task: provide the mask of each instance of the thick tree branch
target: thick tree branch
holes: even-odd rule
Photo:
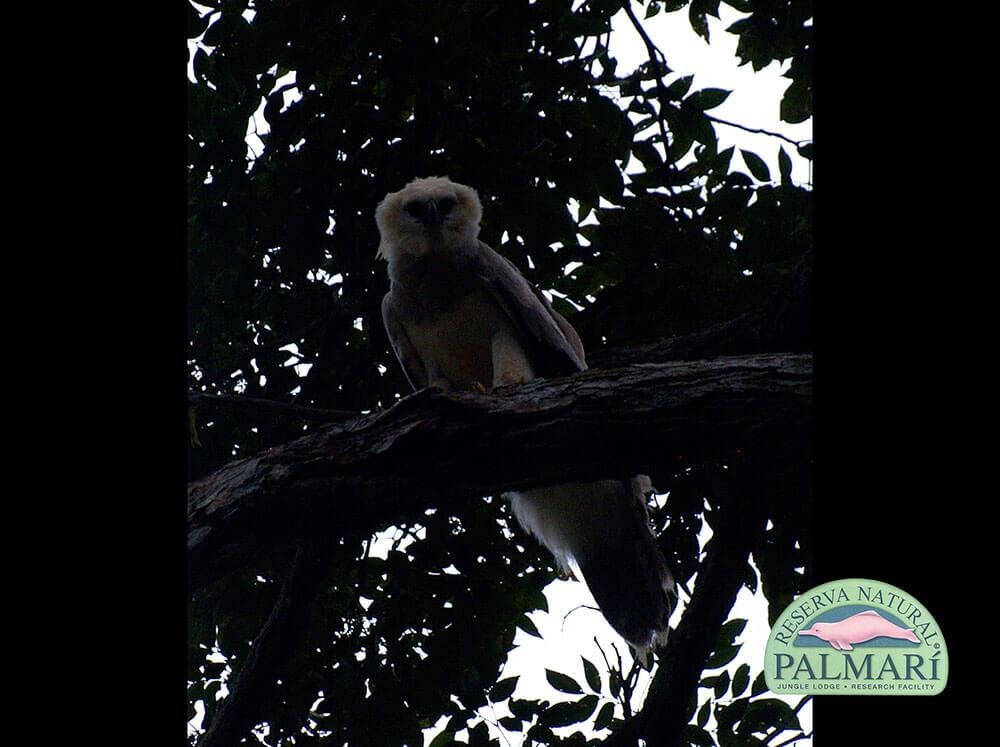
[[[343,426],[327,426],[304,438],[228,465],[189,485],[188,527],[189,581],[194,590],[249,562],[255,555],[302,535],[307,527],[326,526],[331,538],[349,531],[370,532],[388,524],[416,517],[429,507],[506,490],[645,472],[656,476],[697,460],[729,460],[764,449],[775,458],[801,459],[810,448],[812,356],[781,354],[589,371],[568,378],[536,381],[486,394],[444,394],[427,390],[409,396],[385,413],[359,418]]]

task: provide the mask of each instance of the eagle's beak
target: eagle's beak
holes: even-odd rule
[[[444,217],[439,208],[436,200],[431,199],[426,202],[422,217],[421,218],[422,222],[429,226],[441,225]]]

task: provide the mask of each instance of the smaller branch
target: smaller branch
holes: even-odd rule
[[[748,126],[722,119],[706,113],[706,117],[713,122],[740,129],[749,133],[756,134],[762,134],[781,139],[798,148],[803,143],[812,142],[808,139],[797,141],[783,134],[759,128],[752,128]]]
[[[786,740],[776,744],[772,747],[784,747],[797,741],[804,739],[810,738],[814,735],[811,731],[809,734],[804,733],[794,736]]]
[[[629,673],[625,679],[628,684],[630,694],[634,693],[640,671],[643,669],[642,664],[638,658],[634,659]]]
[[[188,397],[189,405],[199,408],[234,411],[245,415],[299,419],[315,422],[327,423],[342,422],[349,419],[362,416],[359,412],[336,410],[291,404],[273,400],[235,395],[230,395],[189,392]]]
[[[581,609],[596,611],[600,611],[598,607],[591,605],[581,604],[576,606],[567,612],[564,616],[562,620],[561,628],[561,632],[564,632],[565,628],[565,624],[569,616],[574,612]]]
[[[661,60],[666,64],[666,59],[662,52],[652,41],[631,8],[631,0],[626,0],[623,7],[630,21],[642,40],[647,50],[650,64],[654,71],[656,88],[659,95],[659,107],[656,111],[657,124],[660,131],[664,149],[668,149],[670,144],[663,115],[663,109],[667,101],[667,91],[662,79],[664,75]],[[676,171],[674,164],[665,157],[664,166],[667,171]],[[674,191],[670,183],[663,183],[669,194],[673,195]]]
[[[598,648],[605,662],[606,667],[609,674],[613,671],[613,669],[597,637],[595,635],[593,638],[595,644]]]

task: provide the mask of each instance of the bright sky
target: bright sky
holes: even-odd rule
[[[647,20],[642,20],[641,8],[634,7],[649,37],[664,54],[673,72],[664,79],[666,83],[687,75],[694,75],[691,92],[706,88],[722,88],[733,92],[721,105],[708,111],[715,117],[754,129],[778,133],[798,142],[812,140],[812,118],[797,124],[782,123],[779,112],[780,99],[791,80],[780,76],[789,66],[774,63],[756,73],[750,64],[740,66],[736,54],[738,37],[725,31],[726,27],[745,15],[724,4],[720,4],[720,19],[708,18],[710,44],[695,33],[690,26],[687,8],[670,13],[663,12]],[[757,153],[768,165],[773,176],[778,174],[778,146],[782,145],[792,160],[792,180],[798,184],[811,182],[809,162],[798,154],[793,145],[769,135],[750,133],[735,127],[716,124],[719,152],[732,145]],[[623,76],[648,59],[647,51],[638,33],[622,10],[614,18],[610,49],[619,63],[617,73]],[[749,173],[739,156],[734,156],[733,166]]]

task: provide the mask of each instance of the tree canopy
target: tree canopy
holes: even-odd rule
[[[792,180],[789,150],[811,159],[811,145],[775,138],[777,174],[754,152],[718,147],[714,110],[729,92],[697,88],[643,32],[643,18],[682,10],[705,39],[721,0],[674,0],[640,3],[562,0],[441,2],[204,1],[190,7],[188,36],[197,40],[188,69],[188,357],[191,435],[187,475],[209,506],[222,468],[270,449],[294,462],[310,442],[400,422],[395,403],[410,392],[381,324],[380,302],[388,286],[372,212],[380,199],[417,176],[445,175],[476,188],[485,204],[481,238],[516,264],[576,327],[596,367],[811,349],[807,332],[812,192]],[[401,500],[397,510],[334,526],[330,514],[302,512],[288,532],[191,586],[188,693],[209,726],[232,696],[240,669],[272,648],[247,709],[261,740],[268,744],[424,745],[424,730],[445,722],[435,743],[504,744],[499,728],[524,735],[524,744],[579,744],[628,739],[664,727],[632,711],[636,669],[615,661],[582,661],[583,680],[552,671],[545,699],[515,696],[516,680],[499,677],[518,630],[538,634],[526,613],[547,608],[542,589],[556,577],[551,558],[513,522],[498,490],[438,504],[424,485],[424,501]],[[655,527],[678,582],[694,585],[691,620],[655,665],[665,668],[685,641],[709,654],[648,693],[678,703],[686,744],[773,744],[799,732],[794,708],[765,692],[762,677],[735,662],[743,621],[726,619],[739,585],[763,589],[772,619],[809,580],[809,456],[755,421],[745,452],[689,454],[684,461],[643,462],[666,501],[652,510]],[[728,29],[739,36],[738,59],[758,70],[774,62],[788,65],[781,117],[797,123],[812,116],[812,3],[787,0],[724,0],[741,15]],[[609,49],[611,18],[624,9],[643,38],[649,60],[623,75]],[[268,514],[233,509],[232,531],[250,537],[269,535]],[[697,538],[704,522],[730,543],[707,563]],[[461,397],[441,403],[414,396],[414,412],[467,412]],[[698,587],[736,577],[731,597],[702,601]],[[719,412],[698,400],[684,413],[694,424]],[[374,535],[392,526],[389,551],[373,554]],[[769,366],[783,382],[793,364],[783,360]],[[288,610],[299,607],[298,622],[282,628]],[[488,721],[479,710],[490,703],[497,717]],[[334,468],[314,464],[316,481]],[[216,699],[225,678],[230,698]],[[390,486],[405,495],[406,480]]]

